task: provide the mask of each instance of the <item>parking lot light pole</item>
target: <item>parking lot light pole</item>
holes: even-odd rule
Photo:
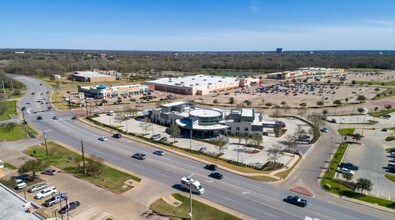
[[[330,147],[329,156],[328,163],[329,161],[328,168],[328,172],[330,172],[331,160],[331,155],[333,144],[333,140],[334,136],[331,136],[331,143]]]

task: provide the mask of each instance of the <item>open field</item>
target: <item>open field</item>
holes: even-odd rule
[[[180,201],[183,203],[177,207],[172,206],[167,203],[162,199],[155,201],[150,207],[153,211],[159,213],[172,219],[189,219],[189,198],[182,195],[178,193],[172,195],[175,199]],[[234,216],[222,211],[195,200],[192,201],[193,213],[193,219],[218,220],[236,220],[240,218]]]
[[[131,186],[123,184],[127,181],[131,179],[140,183],[141,179],[131,175],[115,169],[106,165],[103,165],[102,172],[95,177],[89,176],[84,174],[78,170],[77,163],[76,161],[81,161],[81,155],[78,154],[56,143],[50,142],[48,144],[48,156],[45,155],[45,146],[42,144],[30,147],[24,152],[38,159],[41,159],[45,162],[58,168],[71,173],[75,176],[79,178],[84,179],[98,186],[109,190],[115,193],[121,193],[127,191],[133,187]]]
[[[24,126],[22,125],[16,124],[14,128],[10,131],[8,131],[4,128],[0,128],[0,140],[11,141],[15,141],[23,139],[28,138],[28,133],[35,135],[39,134],[34,130],[28,126]]]

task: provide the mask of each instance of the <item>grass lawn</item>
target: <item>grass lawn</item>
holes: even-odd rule
[[[369,112],[368,114],[375,117],[379,117],[389,114],[393,112],[395,112],[395,108],[390,108],[392,109],[378,110],[380,111]]]
[[[189,219],[189,198],[177,193],[172,196],[183,203],[180,206],[176,207],[168,204],[164,200],[160,199],[151,204],[150,208],[154,211],[162,215],[170,217],[170,219]],[[194,199],[192,203],[193,209],[193,219],[215,220],[219,220],[223,219],[232,220],[241,219],[237,217],[217,209],[195,200]]]
[[[34,130],[28,126],[19,125],[18,123],[12,131],[8,132],[3,128],[0,128],[0,140],[11,141],[15,141],[23,139],[28,138],[28,133],[32,133],[33,135],[37,135],[38,133]]]
[[[387,97],[392,96],[395,94],[395,88],[387,88],[386,90],[382,92],[377,94],[372,100],[376,100]]]
[[[386,174],[385,177],[390,180],[394,182],[395,182],[395,175],[392,175]]]
[[[15,114],[15,103],[12,99],[11,101],[4,101],[0,102],[0,103],[4,103],[7,107],[7,110],[4,112],[5,113],[0,115],[0,121],[11,119],[9,117],[9,115],[14,114]]]
[[[75,176],[79,178],[84,179],[98,186],[109,190],[115,193],[121,193],[126,191],[132,188],[131,186],[124,188],[124,182],[131,179],[140,182],[141,179],[108,166],[104,165],[101,173],[96,177],[89,176],[84,174],[78,170],[76,161],[81,159],[81,155],[62,146],[56,143],[48,142],[48,150],[49,154],[47,157],[45,154],[45,149],[44,144],[33,146],[25,150],[25,153],[37,158],[41,159],[47,163],[54,166],[58,168],[69,172]]]
[[[355,130],[355,128],[343,128],[338,130],[339,134],[343,136],[347,136],[349,134],[353,134]]]
[[[357,84],[372,85],[390,86],[395,86],[395,81],[379,82],[381,81],[356,81]]]
[[[328,184],[332,187],[329,189],[325,189],[329,192],[359,200],[375,204],[376,203],[382,206],[395,209],[395,202],[388,200],[376,197],[361,194],[356,192],[344,185],[334,178],[335,173],[338,165],[340,164],[344,154],[349,144],[341,144],[331,162],[330,167],[330,172],[326,171],[322,180],[321,181],[321,186],[323,189],[325,184]]]
[[[278,181],[278,179],[273,178],[269,176],[245,176],[251,179],[257,180],[260,181],[269,182]]]
[[[297,156],[299,157],[297,161],[296,161],[292,167],[284,171],[280,172],[274,175],[279,177],[281,177],[279,178],[285,179],[289,174],[296,166],[300,161],[302,158],[302,156]]]

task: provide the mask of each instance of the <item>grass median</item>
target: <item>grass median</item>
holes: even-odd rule
[[[49,153],[47,157],[45,147],[43,144],[32,146],[25,150],[25,153],[42,160],[50,165],[51,165],[68,172],[79,178],[84,179],[98,186],[109,190],[115,193],[121,193],[127,191],[133,187],[129,185],[125,185],[125,182],[131,179],[140,183],[141,179],[103,164],[101,167],[101,171],[96,177],[92,176],[86,175],[78,168],[78,164],[81,160],[81,155],[62,146],[56,143],[48,142],[48,151]]]
[[[349,134],[353,134],[355,130],[355,128],[341,128],[343,129],[339,129],[338,131],[340,135],[344,136],[348,136]]]
[[[169,217],[171,219],[189,219],[189,198],[177,193],[172,195],[178,201],[183,203],[177,207],[169,204],[162,199],[160,199],[151,204],[150,208],[157,213],[163,216]],[[239,218],[210,206],[195,200],[194,199],[192,203],[193,213],[193,219],[218,220],[224,219],[231,220],[237,220],[241,218]]]
[[[9,115],[13,114],[17,114],[16,113],[15,101],[13,100],[9,101],[4,101],[0,102],[0,105],[4,106],[5,109],[6,107],[6,109],[3,114],[0,114],[0,121],[11,119],[9,117]]]

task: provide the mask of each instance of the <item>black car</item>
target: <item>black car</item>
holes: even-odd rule
[[[42,116],[38,116],[37,119],[38,120],[42,120],[43,119]]]
[[[75,120],[77,119],[77,116],[74,116],[70,119]]]
[[[359,166],[356,165],[352,163],[346,162],[348,163],[342,163],[338,166],[341,168],[346,168],[350,170],[354,170],[357,171],[359,170]]]
[[[215,164],[207,164],[204,168],[212,171],[216,171],[217,167]]]
[[[65,206],[60,209],[59,212],[61,214],[66,214],[66,213],[71,211],[75,209],[79,206],[80,206],[80,202],[79,201],[76,201],[72,202]]]
[[[137,159],[142,160],[146,159],[147,156],[144,154],[140,153],[136,153],[132,155],[132,159],[133,158]]]
[[[217,172],[214,172],[212,173],[208,176],[216,179],[220,179],[219,180],[223,178],[223,175],[222,174]]]
[[[307,201],[298,197],[299,196],[286,196],[288,197],[283,200],[283,201],[288,203],[296,205],[302,207],[306,207],[307,205]]]
[[[119,133],[115,133],[117,134],[112,134],[114,135],[111,137],[116,138],[118,139],[122,137],[123,136]]]

